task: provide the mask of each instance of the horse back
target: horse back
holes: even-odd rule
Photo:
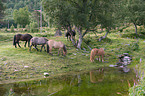
[[[49,40],[43,37],[34,37],[29,41],[35,45],[40,45],[47,44],[45,43]]]
[[[97,55],[102,56],[104,56],[105,53],[103,48],[100,48],[98,51]]]
[[[51,47],[58,48],[63,48],[64,44],[60,41],[58,42],[53,40],[49,40],[48,43],[49,47],[53,48]]]
[[[33,37],[29,34],[25,34],[21,35],[21,40],[24,41],[31,41],[29,40]]]

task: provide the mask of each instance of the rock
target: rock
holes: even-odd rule
[[[49,73],[45,72],[44,71],[44,76],[49,76]]]
[[[30,66],[24,66],[24,68],[28,68]]]

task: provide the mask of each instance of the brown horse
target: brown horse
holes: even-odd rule
[[[52,55],[53,55],[51,51],[52,51],[52,48],[59,49],[58,54],[59,55],[62,48],[63,50],[63,54],[62,55],[66,56],[67,50],[66,51],[66,46],[60,41],[58,42],[53,40],[49,40],[48,42],[47,40],[47,53],[51,54]]]
[[[49,39],[47,39],[44,37],[33,37],[30,41],[31,45],[29,50],[31,53],[31,47],[34,46],[35,47],[37,51],[39,51],[37,47],[37,45],[42,45],[41,48],[40,52],[41,52],[43,47],[44,47],[45,52],[46,50],[45,49],[45,45],[48,40]]]
[[[100,62],[102,57],[102,62],[104,62],[104,58],[103,60],[104,56],[105,53],[103,48],[98,49],[96,48],[95,48],[91,50],[90,59],[91,62],[94,62],[94,59],[97,54],[99,56],[99,60]]]
[[[22,41],[26,41],[24,46],[25,48],[28,41],[28,48],[30,45],[30,39],[33,37],[29,34],[16,34],[15,36],[14,34],[13,42],[13,46],[14,44],[16,49],[17,48],[16,44],[19,44],[17,45],[21,48],[20,44],[19,43],[20,39]]]

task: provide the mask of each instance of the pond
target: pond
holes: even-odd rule
[[[9,96],[7,95],[12,94],[15,96],[128,96],[128,91],[129,87],[133,86],[137,80],[138,79],[133,69],[129,69],[129,72],[125,72],[124,73],[123,68],[109,67],[105,67],[107,68],[99,68],[95,70],[92,70],[88,72],[84,72],[66,75],[62,75],[57,77],[50,78],[52,77],[48,77],[41,80],[35,80],[26,82],[22,82],[9,84],[1,84],[0,87],[0,96]]]

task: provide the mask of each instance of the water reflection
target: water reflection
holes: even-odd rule
[[[14,96],[22,96],[20,95],[27,96],[33,96],[31,95],[40,96],[83,96],[116,96],[119,94],[122,96],[128,95],[128,88],[134,84],[134,81],[137,82],[137,78],[135,73],[132,71],[128,71],[127,75],[118,68],[100,68],[98,69],[83,73],[79,73],[71,75],[64,75],[53,78],[46,78],[42,80],[38,80],[26,82],[23,82],[11,84],[0,85],[0,96],[8,96],[9,93],[14,93]],[[124,69],[125,71],[127,70],[125,69]]]
[[[103,67],[102,69],[91,71],[90,72],[90,82],[93,83],[99,82],[103,81],[104,77],[104,72]]]

